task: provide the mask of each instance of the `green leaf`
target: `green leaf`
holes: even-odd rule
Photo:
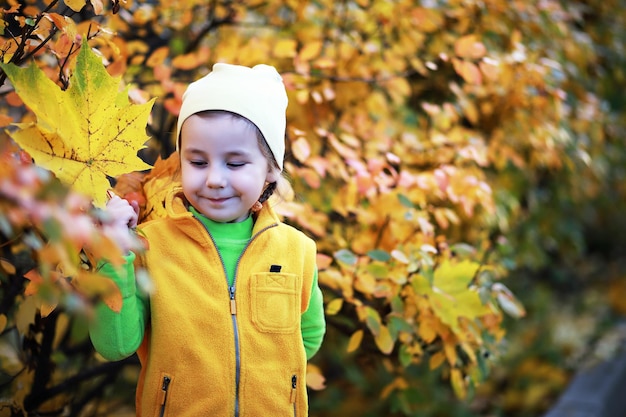
[[[339,261],[345,264],[350,265],[356,265],[356,264],[358,260],[357,256],[351,251],[347,249],[340,249],[334,253],[334,257]]]
[[[379,335],[381,327],[381,319],[379,313],[374,309],[368,306],[365,307],[366,313],[366,323],[372,334],[375,336]]]
[[[402,366],[406,368],[407,367],[412,364],[412,356],[409,352],[408,350],[408,346],[404,345],[401,345],[399,349],[398,354],[399,360]]]
[[[391,259],[391,255],[386,251],[382,250],[371,250],[367,252],[367,255],[371,258],[378,261],[385,262],[389,261]]]
[[[402,205],[408,208],[415,208],[415,206],[406,196],[402,194],[399,194],[397,195],[398,199]]]

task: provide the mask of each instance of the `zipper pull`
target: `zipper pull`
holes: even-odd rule
[[[231,315],[236,315],[236,310],[237,310],[236,306],[235,295],[235,288],[236,287],[232,286],[229,288],[230,296],[230,309]]]
[[[165,404],[169,385],[171,381],[171,379],[167,376],[166,375],[163,379],[162,387],[159,396],[160,405],[162,406]]]
[[[291,390],[290,401],[291,403],[295,403],[296,402],[297,382],[297,376],[295,375],[293,375],[291,379],[291,385],[292,389]]]

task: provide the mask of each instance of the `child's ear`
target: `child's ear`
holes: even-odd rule
[[[280,175],[280,171],[274,168],[270,168],[270,169],[267,174],[266,178],[266,182],[269,183],[277,182],[279,180],[281,173]]]

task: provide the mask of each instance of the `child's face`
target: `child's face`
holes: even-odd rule
[[[238,222],[246,219],[252,206],[259,198],[266,183],[277,181],[279,173],[270,168],[268,161],[261,152],[254,129],[245,121],[226,114],[206,116],[194,114],[184,122],[181,133],[181,166],[183,191],[188,201],[201,213],[214,221],[223,222]]]

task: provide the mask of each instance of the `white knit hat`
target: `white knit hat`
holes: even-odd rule
[[[190,116],[196,113],[209,110],[224,110],[243,116],[258,127],[270,148],[278,165],[282,171],[285,148],[286,110],[288,102],[286,91],[281,77],[274,67],[262,64],[250,67],[220,63],[216,63],[211,73],[190,84],[183,95],[181,107],[177,125],[176,145],[178,150],[180,146],[180,134],[183,123]]]

